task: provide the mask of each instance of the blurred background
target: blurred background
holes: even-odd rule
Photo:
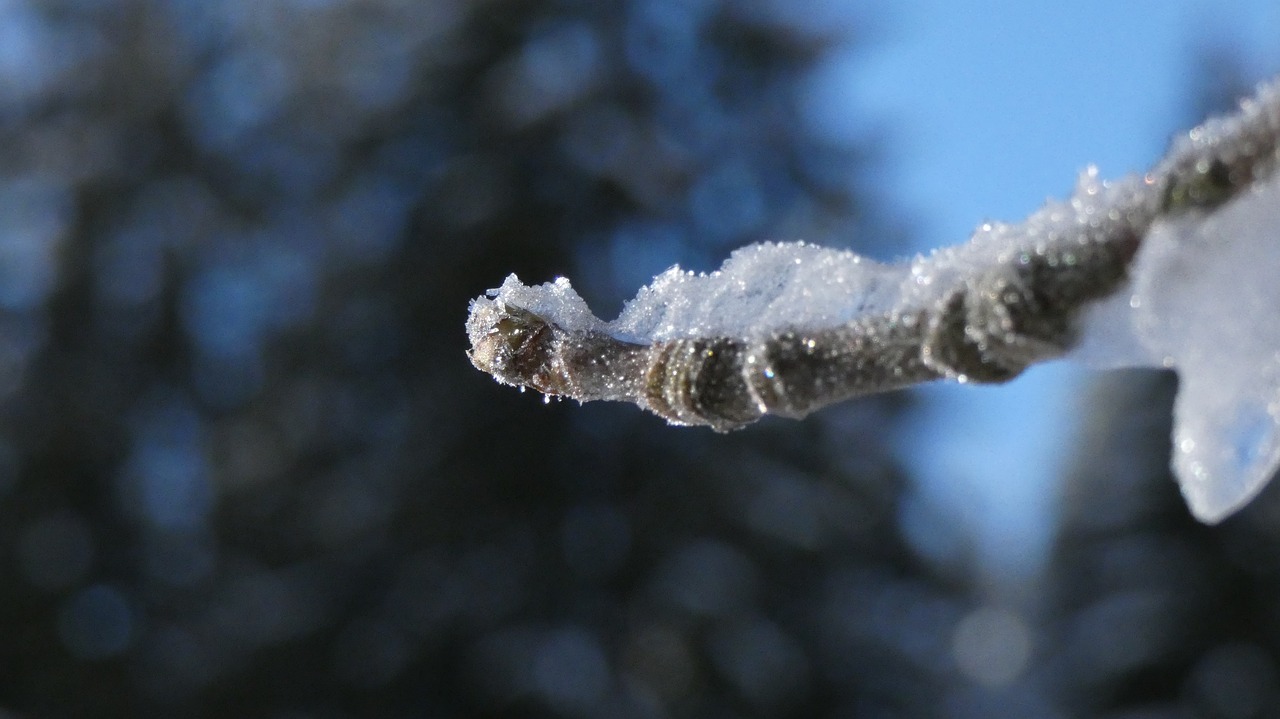
[[[0,716],[365,717],[1263,717],[1280,715],[1280,489],[1214,529],[1191,521],[1167,469],[1172,376],[1157,372],[1090,373],[1050,365],[1003,389],[932,388],[853,401],[799,422],[772,419],[731,435],[671,427],[631,406],[550,402],[497,385],[466,362],[466,302],[515,271],[528,283],[566,274],[603,317],[669,264],[710,271],[736,246],[761,239],[804,239],[888,259],[961,240],[983,219],[1019,220],[1095,161],[1107,178],[1146,168],[1173,133],[1223,109],[1280,66],[1280,9],[1268,0],[1072,4],[694,0],[0,0]]]

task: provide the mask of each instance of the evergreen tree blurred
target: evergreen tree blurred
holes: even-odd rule
[[[9,569],[0,597],[0,707],[25,716],[518,716],[687,717],[938,716],[958,683],[950,633],[967,611],[962,577],[939,578],[912,557],[896,528],[902,481],[883,439],[904,405],[901,395],[852,403],[802,423],[773,422],[730,436],[670,429],[628,406],[563,407],[500,388],[465,362],[464,303],[515,269],[528,281],[575,273],[593,303],[613,304],[673,260],[708,270],[734,246],[763,238],[801,238],[836,245],[897,232],[863,205],[875,152],[811,132],[800,111],[806,74],[839,43],[859,42],[860,21],[766,0],[486,1],[29,0],[0,5],[0,445],[0,553]]]

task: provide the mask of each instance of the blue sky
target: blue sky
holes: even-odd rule
[[[1259,79],[1280,70],[1280,3],[1275,0],[1202,0],[1121,2],[1092,0],[1058,3],[903,0],[870,12],[878,26],[872,46],[834,56],[816,84],[813,121],[834,135],[874,130],[887,136],[881,190],[913,224],[920,251],[963,241],[982,220],[1020,220],[1049,198],[1067,195],[1078,172],[1092,162],[1107,179],[1146,169],[1160,156],[1172,132],[1190,124],[1188,92],[1195,80],[1198,48],[1215,42],[1239,49],[1245,70]],[[981,560],[993,575],[1031,576],[1051,538],[1059,476],[1082,414],[1076,400],[1090,372],[1060,363],[1032,370],[1016,382],[1000,388],[931,387],[923,391],[929,407],[900,441],[900,454],[924,482],[905,518],[922,550],[945,559],[959,533],[973,537]]]

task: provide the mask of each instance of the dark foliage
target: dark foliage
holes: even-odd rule
[[[883,442],[901,399],[866,400],[804,423],[772,423],[732,436],[673,431],[628,407],[562,407],[500,389],[465,361],[465,303],[515,268],[530,280],[586,267],[591,299],[609,304],[674,259],[705,269],[736,245],[764,237],[799,237],[836,244],[870,226],[857,201],[866,152],[809,134],[797,110],[805,71],[850,28],[770,2],[636,2],[129,0],[115,3],[51,0],[0,5],[0,551],[9,577],[0,593],[0,705],[28,716],[770,716],[936,716],[954,679],[949,632],[966,610],[960,593],[918,567],[896,531],[901,482]]]

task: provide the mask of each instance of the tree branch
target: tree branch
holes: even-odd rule
[[[631,401],[677,424],[708,425],[720,431],[737,428],[769,413],[795,417],[846,398],[944,378],[975,383],[1005,382],[1035,363],[1060,356],[1077,344],[1082,310],[1126,285],[1130,266],[1153,222],[1187,213],[1213,211],[1272,175],[1280,161],[1280,84],[1265,85],[1233,115],[1210,121],[1175,140],[1167,156],[1146,175],[1104,184],[1087,172],[1070,201],[1050,204],[1018,225],[982,226],[966,245],[889,267],[901,279],[896,301],[829,327],[809,321],[707,333],[690,326],[683,337],[643,336],[636,338],[590,316],[566,282],[529,288],[512,278],[501,288],[473,301],[467,327],[473,364],[502,382],[584,401],[598,399]],[[848,263],[865,262],[850,254]]]

